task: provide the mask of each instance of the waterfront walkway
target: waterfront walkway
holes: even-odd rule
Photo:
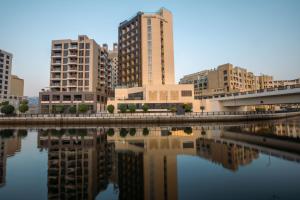
[[[300,115],[300,111],[295,112],[222,112],[186,113],[182,115],[178,115],[175,113],[123,113],[111,114],[107,113],[91,114],[45,114],[25,114],[10,116],[0,116],[0,125],[27,125],[50,124],[55,124],[59,125],[68,124],[115,124],[124,123],[128,124],[145,123],[174,123],[197,122],[223,122],[246,121],[262,120],[277,119],[291,117]]]

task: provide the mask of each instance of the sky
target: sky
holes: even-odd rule
[[[175,74],[177,82],[183,75],[207,69],[212,69],[224,63],[231,63],[236,66],[244,67],[258,75],[263,74],[273,75],[275,79],[294,79],[300,77],[300,0],[294,0],[84,0],[0,0],[0,49],[13,53],[13,68],[12,72],[25,80],[25,96],[37,96],[41,89],[49,86],[51,41],[58,39],[76,39],[80,33],[96,40],[99,44],[107,43],[111,49],[112,43],[117,42],[117,32],[119,23],[135,15],[138,11],[153,12],[162,7],[169,9],[173,14]]]

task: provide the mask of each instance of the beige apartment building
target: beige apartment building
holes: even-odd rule
[[[93,40],[84,35],[79,35],[77,40],[72,40],[68,39],[64,40],[52,40],[51,57],[50,80],[50,90],[40,92],[40,106],[41,112],[46,113],[51,112],[53,106],[60,105],[65,105],[69,106],[81,103],[89,104],[91,111],[99,111],[104,109],[107,98],[111,93],[111,67],[108,56],[108,50],[102,47]]]
[[[184,104],[191,104],[196,110],[200,106],[195,106],[193,85],[175,85],[174,64],[172,16],[171,12],[162,7],[158,12],[152,13],[148,13],[138,12],[136,16],[121,23],[119,27],[119,47],[118,51],[119,71],[119,84],[121,87],[115,89],[115,97],[109,100],[108,104],[114,105],[116,113],[121,104],[127,105],[132,104],[136,105],[137,109],[141,109],[143,104],[148,104],[150,111],[164,111],[172,107],[180,108]]]
[[[260,76],[256,76],[251,72],[247,71],[247,69],[239,67],[236,67],[229,63],[218,66],[217,69],[210,70],[206,70],[195,73],[189,75],[185,75],[182,79],[181,78],[179,84],[194,84],[194,88],[195,98],[198,99],[202,97],[215,95],[216,94],[221,94],[238,92],[242,92],[261,89],[268,88],[273,86],[272,82],[274,77],[265,75]]]
[[[265,75],[259,75],[261,76],[257,76],[259,84],[259,88],[257,89],[261,89],[272,88],[274,87],[273,80],[273,76]]]
[[[22,97],[24,96],[24,80],[15,75],[11,75],[11,81],[10,94],[11,96]]]
[[[273,83],[274,87],[278,88],[279,87],[293,86],[296,85],[300,84],[300,78],[296,79],[290,80],[274,80]]]
[[[163,8],[162,8],[158,12],[152,13],[138,12],[136,16],[128,20],[123,21],[119,26],[119,48],[118,52],[119,72],[119,84],[122,86],[132,87],[137,86],[142,87],[140,86],[155,84],[175,84],[174,71],[173,37],[173,25],[171,12]]]

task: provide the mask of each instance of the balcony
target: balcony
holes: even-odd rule
[[[61,72],[61,68],[59,67],[52,67],[51,70],[51,72]]]
[[[61,57],[61,53],[54,53],[53,52],[52,57]]]

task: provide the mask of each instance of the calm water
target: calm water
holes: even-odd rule
[[[300,117],[286,120],[238,124],[225,124],[171,125],[157,126],[153,125],[121,126],[92,127],[86,128],[77,127],[67,128],[52,127],[18,128],[2,127],[0,131],[0,200],[29,199],[118,199],[138,200],[147,199],[167,199],[171,200],[182,199],[247,199],[251,200],[286,199],[300,199]]]

